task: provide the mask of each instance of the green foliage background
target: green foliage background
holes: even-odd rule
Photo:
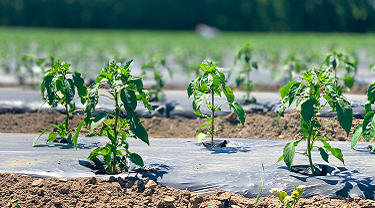
[[[191,30],[199,23],[204,23],[218,28],[222,30],[241,31],[309,31],[330,32],[334,31],[357,32],[375,31],[375,2],[370,0],[245,0],[135,0],[55,0],[51,1],[45,0],[0,0],[0,26],[24,26],[47,27],[77,28],[144,29],[183,30]]]

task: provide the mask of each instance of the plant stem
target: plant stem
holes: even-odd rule
[[[246,97],[247,95],[246,101],[249,101],[250,99],[250,68],[247,74],[247,81],[246,86],[247,84],[246,89],[247,87],[246,92]]]
[[[311,141],[312,127],[311,123],[309,126],[309,135],[307,141],[307,145],[308,157],[309,161],[312,174],[314,174],[314,167],[312,162],[311,153],[311,146],[313,145],[310,145]]]
[[[118,93],[116,90],[115,95],[115,116],[114,133],[114,138],[116,143],[111,142],[113,143],[111,144],[117,146],[116,142],[117,140],[117,133],[118,135],[117,128],[119,112],[118,97]],[[113,154],[113,160],[112,173],[115,173],[116,171],[116,151],[114,151]]]
[[[211,111],[212,111],[211,119],[212,121],[212,127],[211,142],[211,147],[215,146],[214,145],[213,143],[214,131],[214,115],[215,111],[214,106],[214,91],[215,90],[211,89],[212,103]]]
[[[68,123],[69,115],[68,104],[66,104],[65,107],[66,112],[65,127],[67,133],[69,130]]]

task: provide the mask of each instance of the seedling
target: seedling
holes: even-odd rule
[[[42,106],[46,103],[52,108],[56,103],[60,103],[65,108],[66,118],[64,123],[60,123],[56,125],[52,125],[57,129],[57,132],[51,132],[44,130],[41,134],[34,138],[33,145],[34,146],[41,135],[48,133],[49,134],[47,142],[53,142],[58,137],[59,137],[69,143],[73,142],[72,141],[72,134],[73,130],[69,128],[69,116],[73,114],[75,111],[76,106],[74,101],[75,97],[75,93],[77,89],[77,91],[81,102],[83,105],[86,101],[87,89],[85,85],[84,86],[84,81],[80,73],[76,72],[70,74],[69,70],[70,64],[66,63],[62,63],[59,59],[53,64],[52,68],[46,71],[45,75],[41,84],[41,92],[42,96],[45,101]]]
[[[166,60],[160,56],[156,55],[152,55],[149,60],[146,61],[142,66],[142,76],[144,77],[146,73],[146,69],[151,69],[154,75],[154,80],[156,81],[156,85],[151,86],[151,89],[148,90],[149,97],[150,97],[149,101],[159,101],[164,95],[162,91],[163,86],[164,87],[166,80],[166,76],[161,74],[160,71],[161,67],[162,68],[168,69],[169,75],[173,76],[170,70],[166,65]]]
[[[323,137],[318,135],[321,128],[317,115],[318,115],[328,103],[333,112],[337,112],[338,119],[340,124],[347,134],[349,135],[353,117],[353,111],[349,106],[349,104],[342,95],[342,90],[339,86],[335,85],[335,79],[330,77],[330,73],[329,69],[314,69],[304,73],[302,79],[305,82],[294,81],[290,81],[287,85],[280,89],[281,95],[281,100],[283,104],[281,111],[283,115],[286,103],[289,106],[295,102],[297,107],[301,108],[300,129],[298,132],[301,136],[300,138],[286,144],[283,151],[283,155],[279,158],[278,162],[283,159],[290,171],[291,169],[295,153],[295,147],[303,140],[307,139],[307,149],[305,153],[308,157],[312,173],[314,173],[314,167],[312,162],[311,151],[313,149],[318,149],[324,161],[328,162],[328,150],[334,156],[344,163],[343,156],[340,149],[331,147],[327,141],[330,138]],[[321,141],[324,145],[321,147],[313,146],[315,141]],[[320,102],[323,97],[325,100],[324,105]]]
[[[367,98],[368,102],[365,104],[365,108],[366,114],[365,116],[362,124],[360,124],[354,129],[351,142],[351,149],[355,149],[354,148],[360,136],[362,135],[365,140],[365,141],[370,142],[374,140],[375,136],[375,114],[373,110],[372,112],[371,105],[375,104],[375,82],[369,86],[367,94]],[[375,145],[373,145],[371,151],[375,152]]]
[[[296,76],[297,73],[301,73],[301,70],[306,68],[306,67],[302,61],[298,60],[295,56],[291,56],[291,57],[284,60],[284,62],[283,66],[284,70],[288,72],[288,81],[294,80]]]
[[[258,70],[258,67],[257,62],[251,60],[252,58],[252,49],[249,44],[245,44],[239,51],[236,57],[235,62],[236,66],[240,61],[241,63],[241,70],[237,73],[235,78],[237,87],[243,86],[244,88],[245,93],[246,93],[244,97],[245,101],[245,103],[255,103],[256,101],[255,97],[250,98],[250,94],[253,89],[253,85],[251,80],[250,79],[250,74],[253,69]]]
[[[322,65],[322,67],[326,66],[328,67],[332,67],[334,74],[335,79],[334,82],[337,87],[338,83],[337,83],[339,79],[337,75],[337,72],[341,63],[344,63],[342,64],[345,70],[345,73],[343,79],[345,85],[348,90],[349,90],[353,87],[354,83],[354,75],[356,74],[357,70],[358,60],[354,58],[354,61],[351,61],[349,57],[343,54],[336,51],[332,50],[330,54],[328,54],[325,60]]]
[[[287,208],[295,208],[296,205],[302,196],[305,187],[304,185],[300,185],[300,186],[294,188],[294,190],[289,197],[285,191],[275,188],[273,188],[270,192],[277,195],[279,199],[282,204],[278,207]],[[292,201],[290,204],[289,200],[293,200]]]
[[[239,103],[234,102],[235,97],[230,87],[226,86],[225,81],[225,75],[217,69],[217,65],[212,62],[207,60],[205,64],[201,64],[200,67],[204,73],[197,75],[195,79],[191,81],[187,89],[188,97],[194,95],[193,106],[196,115],[205,117],[208,124],[204,124],[197,129],[199,130],[205,127],[209,124],[211,125],[211,129],[208,129],[207,132],[199,132],[196,136],[199,143],[208,135],[212,136],[211,137],[211,146],[213,146],[214,128],[214,120],[215,112],[221,110],[222,105],[228,104],[234,111],[238,117],[242,125],[244,125],[245,119],[245,115],[244,111],[242,107]],[[214,99],[215,93],[221,97],[222,91],[226,97],[227,101],[219,105],[214,105]],[[211,112],[211,116],[203,115],[200,109],[201,105],[204,101],[207,107]],[[211,97],[211,102],[206,100]]]
[[[142,91],[143,83],[141,78],[134,77],[130,74],[130,70],[133,60],[129,61],[123,66],[118,65],[114,60],[110,60],[107,67],[105,67],[97,77],[95,81],[90,87],[87,103],[85,107],[85,113],[87,116],[83,122],[78,127],[77,132],[73,139],[74,144],[77,149],[77,140],[79,131],[85,122],[89,127],[91,132],[96,128],[102,124],[101,132],[103,136],[108,136],[109,142],[103,147],[99,147],[92,151],[88,157],[88,159],[98,162],[104,163],[106,170],[109,174],[115,174],[119,171],[128,171],[128,166],[125,158],[127,158],[136,165],[143,168],[144,164],[142,157],[136,153],[130,152],[127,140],[127,136],[139,138],[149,146],[149,141],[147,132],[137,116],[135,110],[137,106],[137,100],[142,100],[146,108],[150,110],[153,108],[148,102],[146,93]],[[103,96],[108,98],[114,102],[115,114],[103,114],[93,117],[92,113],[98,102],[99,96]],[[107,94],[99,94],[99,87],[104,84],[108,84],[111,89]],[[126,120],[120,117],[120,112],[127,112]],[[102,156],[104,162],[100,161],[99,156]]]

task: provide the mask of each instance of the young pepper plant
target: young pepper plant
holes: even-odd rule
[[[337,112],[337,116],[340,124],[347,134],[349,135],[352,123],[353,115],[353,111],[349,106],[349,104],[342,95],[342,89],[334,83],[335,79],[330,77],[329,69],[314,69],[304,73],[302,78],[303,82],[295,81],[290,81],[287,85],[280,89],[281,95],[281,100],[283,105],[280,111],[282,115],[287,104],[289,106],[295,102],[297,107],[301,108],[300,115],[300,125],[301,129],[297,132],[302,136],[300,138],[286,144],[283,151],[283,155],[279,158],[278,162],[283,159],[290,171],[291,169],[295,153],[295,147],[303,140],[307,140],[307,148],[304,154],[308,156],[310,167],[313,174],[314,172],[314,168],[311,155],[313,149],[318,149],[323,160],[328,162],[328,151],[334,156],[344,163],[343,156],[340,149],[331,147],[328,142],[329,138],[319,136],[319,133],[321,126],[317,117],[319,114],[327,104],[332,108],[332,112]],[[314,145],[314,141],[321,141],[324,145],[320,147]],[[324,98],[326,102],[321,102],[322,98]]]
[[[332,50],[330,54],[328,54],[325,60],[322,65],[323,68],[323,66],[332,67],[332,69],[334,73],[335,80],[334,81],[335,85],[339,85],[337,83],[339,79],[337,75],[337,72],[342,61],[345,72],[343,79],[344,84],[349,91],[353,86],[354,84],[354,75],[356,74],[357,70],[358,61],[355,57],[354,60],[355,61],[351,61],[349,57],[343,54],[336,51]]]
[[[162,75],[160,72],[160,68],[166,68],[168,71],[169,75],[173,76],[169,68],[167,67],[165,59],[158,55],[152,55],[149,60],[146,61],[142,66],[142,76],[145,76],[146,72],[146,69],[151,69],[154,75],[154,80],[156,81],[156,85],[151,86],[151,89],[148,90],[149,98],[150,101],[159,101],[164,95],[162,91],[163,86],[164,87],[166,80],[166,76]]]
[[[103,157],[104,163],[107,167],[106,170],[109,174],[113,174],[117,173],[117,169],[128,171],[128,166],[125,157],[130,159],[131,162],[142,168],[144,167],[144,163],[142,157],[136,153],[130,152],[127,140],[127,136],[138,138],[149,145],[148,133],[136,115],[137,100],[142,100],[146,108],[150,110],[153,108],[148,102],[147,95],[143,90],[143,83],[141,78],[134,77],[130,74],[130,70],[133,60],[129,61],[122,67],[117,64],[114,60],[110,60],[107,67],[103,69],[94,82],[90,87],[87,103],[85,107],[85,113],[87,116],[83,122],[79,125],[77,132],[73,140],[75,146],[77,149],[77,144],[78,132],[84,124],[89,125],[90,132],[102,124],[101,132],[109,138],[109,142],[103,147],[99,147],[92,151],[87,158],[94,161],[100,161],[99,156]],[[113,101],[115,109],[114,114],[103,114],[96,117],[91,116],[93,111],[98,102],[99,96],[103,96],[108,98]],[[107,94],[99,94],[99,87],[104,84],[108,84],[111,89]],[[125,119],[119,116],[124,110],[127,114]]]
[[[373,110],[372,112],[371,105],[375,104],[375,82],[369,86],[367,94],[367,98],[368,102],[365,105],[365,110],[366,114],[362,123],[362,124],[357,125],[353,132],[351,143],[351,149],[355,149],[354,148],[360,136],[362,135],[365,140],[365,141],[370,142],[374,140],[375,136],[375,114]],[[375,146],[374,144],[371,150],[371,151],[375,152]]]
[[[237,87],[244,86],[245,96],[244,95],[245,103],[255,103],[256,101],[255,97],[250,98],[250,94],[253,89],[253,85],[251,80],[250,79],[250,74],[253,69],[258,70],[258,67],[257,62],[251,60],[252,58],[252,50],[253,50],[249,44],[245,44],[239,51],[236,57],[235,62],[236,66],[240,61],[242,65],[242,66],[240,71],[237,73],[235,78],[236,84]],[[233,73],[233,68],[229,74]]]
[[[47,142],[53,142],[58,137],[59,137],[66,142],[71,143],[72,141],[72,134],[73,130],[69,128],[69,116],[75,112],[76,106],[74,101],[76,89],[77,91],[81,102],[83,105],[86,101],[87,89],[85,85],[84,86],[84,81],[80,73],[76,72],[70,75],[69,68],[70,64],[66,63],[62,63],[58,58],[57,61],[53,64],[52,68],[46,71],[45,75],[41,84],[41,92],[42,96],[45,100],[42,106],[46,103],[52,107],[57,103],[60,103],[65,109],[66,118],[64,123],[60,123],[56,125],[51,125],[58,129],[56,133],[45,130],[33,140],[33,146],[35,145],[40,136],[47,133],[49,134]]]
[[[206,61],[208,64],[201,64],[200,67],[204,73],[197,75],[195,79],[191,81],[188,87],[187,91],[189,99],[193,94],[194,98],[192,105],[196,115],[206,117],[207,124],[200,126],[198,130],[205,127],[209,124],[211,125],[211,129],[208,129],[207,132],[199,132],[196,136],[199,143],[209,134],[211,137],[211,146],[213,146],[214,128],[214,120],[215,112],[221,110],[222,105],[228,104],[234,110],[243,126],[245,121],[245,115],[244,111],[242,107],[239,103],[234,102],[235,97],[233,92],[230,87],[226,86],[225,81],[225,75],[217,69],[217,65],[210,61]],[[216,94],[221,97],[222,91],[226,97],[227,101],[219,105],[215,105],[214,100],[215,93]],[[200,110],[201,105],[204,101],[207,107],[211,112],[211,116],[203,115]],[[211,97],[211,101],[205,101]]]

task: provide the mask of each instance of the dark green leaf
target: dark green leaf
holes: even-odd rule
[[[70,80],[64,79],[63,82],[65,93],[66,99],[65,97],[66,101],[67,104],[71,103],[74,98],[75,92],[74,84],[72,80]]]
[[[375,101],[375,83],[372,83],[369,87],[367,93],[367,100],[371,103],[373,104]]]
[[[302,117],[307,124],[311,123],[311,121],[315,114],[314,103],[315,105],[315,99],[311,98],[312,99],[309,99],[301,105],[301,113]]]
[[[144,168],[144,164],[143,160],[141,156],[135,153],[130,153],[132,154],[129,154],[128,158],[136,165],[143,169]]]
[[[368,142],[373,140],[375,136],[375,120],[374,113],[373,111],[369,111],[365,116],[363,121],[362,132],[364,139]]]
[[[283,158],[285,163],[290,171],[291,171],[291,168],[293,163],[295,152],[295,150],[294,141],[290,142],[288,142],[285,146],[283,150]]]
[[[245,113],[242,107],[239,103],[231,103],[233,104],[229,104],[231,108],[233,108],[234,111],[238,117],[242,125],[244,125],[245,121]]]
[[[366,103],[365,106],[365,110],[366,114],[371,111],[372,111],[371,104],[372,103]]]
[[[289,100],[289,106],[293,103],[299,90],[301,83],[297,82],[298,83],[295,83],[291,86],[288,94]]]
[[[122,89],[120,93],[120,96],[121,100],[123,103],[126,111],[130,117],[132,117],[137,106],[137,99],[134,91],[129,90],[125,89]]]
[[[82,77],[80,73],[76,72],[72,74],[74,75],[73,76],[74,84],[76,86],[78,93],[79,96],[81,100],[82,106],[86,101],[85,97],[87,94],[87,89],[85,85],[84,84],[84,79]]]
[[[351,149],[355,149],[354,148],[358,140],[362,134],[362,124],[359,125],[355,127],[357,128],[354,129],[351,141]]]
[[[130,119],[130,128],[133,133],[144,142],[148,145],[149,145],[148,133],[147,132],[143,125],[138,117],[135,116]]]
[[[337,101],[335,104],[336,109],[339,122],[343,129],[346,131],[348,137],[352,125],[353,115],[353,109],[348,107],[348,102],[341,98],[337,100]]]
[[[327,162],[328,164],[329,161],[328,160],[329,156],[328,155],[327,150],[323,149],[325,148],[319,147],[320,154],[323,160]]]
[[[289,83],[280,89],[280,94],[281,98],[284,98],[288,95],[289,91],[292,86],[293,85],[300,82],[296,81],[290,81]]]

